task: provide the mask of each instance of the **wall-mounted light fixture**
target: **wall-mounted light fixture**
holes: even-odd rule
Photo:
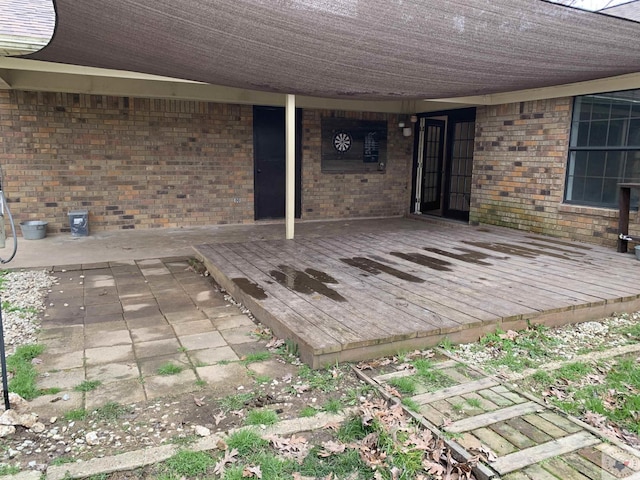
[[[409,124],[407,120],[405,120],[401,119],[398,123],[398,128],[400,128],[404,137],[410,137],[412,133],[413,129],[411,125]]]

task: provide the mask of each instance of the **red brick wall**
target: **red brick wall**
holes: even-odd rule
[[[89,209],[91,230],[184,226],[191,225],[248,222],[253,221],[253,147],[251,107],[182,101],[123,98],[103,96],[12,91],[0,91],[0,160],[5,176],[4,189],[16,220],[38,219],[49,221],[49,232],[68,231],[68,210]],[[241,203],[234,203],[233,198],[241,198]]]
[[[397,128],[399,118],[395,115],[355,112],[338,112],[314,110],[305,110],[303,117],[302,200],[302,217],[306,219],[341,218],[355,217],[404,215],[409,212],[414,137],[403,137],[401,129]],[[355,173],[322,173],[321,168],[321,119],[324,117],[340,115],[350,119],[371,120],[384,120],[388,121],[387,140],[387,163],[385,172]]]
[[[483,107],[477,108],[476,138],[470,219],[471,223],[488,223],[599,244],[614,245],[616,240],[617,210],[567,205],[563,201],[571,119],[572,97]]]

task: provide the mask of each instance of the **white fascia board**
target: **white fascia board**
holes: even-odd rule
[[[491,105],[505,104],[523,101],[529,101],[576,96],[625,90],[640,89],[640,72],[629,74],[582,82],[549,87],[485,95],[423,100],[427,103],[440,101],[452,104]]]

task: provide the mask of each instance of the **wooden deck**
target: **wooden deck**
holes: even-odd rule
[[[341,235],[306,237],[293,240],[274,240],[198,245],[196,250],[217,282],[279,336],[292,339],[298,346],[301,358],[315,368],[335,361],[356,360],[394,353],[401,349],[433,346],[446,337],[455,342],[471,341],[499,326],[504,329],[525,328],[528,322],[555,325],[601,318],[614,312],[640,310],[640,264],[633,255],[617,253],[615,249],[577,243],[496,227],[474,227],[452,223],[407,220],[387,231],[383,220],[379,232],[358,232],[356,221]]]

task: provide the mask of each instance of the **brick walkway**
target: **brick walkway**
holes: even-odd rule
[[[532,397],[501,384],[495,377],[483,375],[454,360],[443,360],[435,363],[433,367],[456,385],[432,391],[417,392],[411,399],[419,405],[420,413],[428,423],[448,434],[471,455],[486,445],[498,458],[486,464],[490,470],[477,471],[478,478],[500,477],[505,480],[546,479],[589,480],[640,479],[640,451],[604,439],[580,421],[549,408]],[[373,377],[377,383],[385,385],[393,378],[411,375],[407,370]]]

